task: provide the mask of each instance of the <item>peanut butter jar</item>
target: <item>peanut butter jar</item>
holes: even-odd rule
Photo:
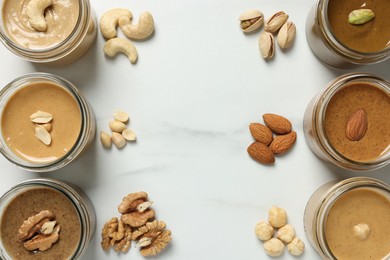
[[[89,146],[94,139],[96,128],[95,118],[92,109],[80,91],[70,82],[65,79],[55,75],[46,73],[32,73],[20,77],[12,81],[0,91],[0,122],[1,126],[0,145],[0,151],[9,161],[26,170],[37,172],[46,172],[60,169],[79,157]],[[48,116],[49,120],[42,122],[42,113]],[[38,114],[38,120],[35,119]]]
[[[309,200],[306,206],[304,216],[304,226],[306,235],[310,243],[321,257],[323,259],[387,259],[390,255],[390,217],[390,186],[386,183],[376,179],[364,177],[356,177],[340,181],[333,181],[323,185],[315,191]]]
[[[303,125],[306,141],[311,150],[320,158],[335,165],[345,169],[359,171],[367,171],[377,169],[383,167],[389,163],[390,159],[390,83],[387,81],[375,75],[364,73],[350,73],[341,76],[333,80],[314,97],[308,105],[305,112]],[[351,128],[351,124],[354,130],[361,131],[362,135],[357,139],[352,139],[349,135]],[[362,112],[363,116],[355,117]]]
[[[96,221],[95,212],[92,204],[87,195],[74,185],[52,179],[40,178],[22,182],[12,188],[0,198],[0,259],[80,259],[85,252],[95,232]],[[42,211],[50,211],[57,227],[59,227],[58,240],[53,243],[49,249],[43,250],[28,250],[24,247],[25,241],[21,241],[19,228],[23,225],[26,220]],[[38,225],[32,221],[31,223]]]
[[[365,65],[377,63],[387,60],[390,56],[390,20],[387,18],[390,11],[390,2],[387,0],[351,0],[347,1],[331,0],[318,0],[314,5],[308,15],[306,23],[306,34],[307,40],[312,51],[318,59],[328,66],[341,69],[350,69],[359,65]],[[348,22],[348,15],[352,10],[363,9],[361,8],[370,9],[375,13],[375,18],[364,24],[358,25],[353,25]]]
[[[37,63],[41,63],[60,66],[69,64],[79,59],[89,50],[97,35],[97,25],[95,16],[88,0],[67,0],[61,1],[53,0],[50,5],[44,9],[44,20],[46,25],[45,29],[33,28],[33,23],[27,11],[30,3],[35,0],[0,0],[0,4],[2,12],[0,20],[0,40],[11,52],[26,60]]]

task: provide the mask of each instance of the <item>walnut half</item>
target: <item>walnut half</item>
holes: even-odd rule
[[[155,214],[154,210],[149,208],[152,204],[152,202],[148,200],[148,193],[140,191],[140,192],[132,193],[123,198],[122,203],[118,206],[118,210],[122,215],[121,220],[126,224],[132,227],[139,227],[145,225],[146,222],[154,218]]]
[[[59,237],[60,226],[57,225],[54,229],[52,233],[48,235],[40,234],[39,234],[35,236],[30,240],[26,241],[24,244],[24,246],[27,250],[32,251],[39,249],[41,251],[45,251],[51,248],[52,245],[58,241]]]
[[[25,220],[19,229],[19,240],[23,241],[30,238],[41,229],[44,223],[54,219],[55,215],[49,210],[43,210],[37,214],[28,218],[29,219]]]
[[[119,251],[125,253],[130,249],[132,233],[131,226],[125,225],[122,221],[118,221],[118,218],[114,217],[105,223],[103,227],[101,237],[102,235],[102,240],[101,245],[104,250],[109,250],[111,246],[115,247],[115,251]]]

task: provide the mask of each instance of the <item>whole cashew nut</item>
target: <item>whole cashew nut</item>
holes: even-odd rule
[[[130,61],[130,62],[134,64],[137,60],[138,55],[135,46],[128,40],[124,38],[114,38],[107,41],[104,46],[104,52],[107,56],[112,57],[113,57],[119,52],[121,52],[127,55]]]
[[[106,39],[110,39],[116,37],[117,31],[116,32],[116,27],[118,23],[119,18],[124,17],[122,18],[129,19],[129,21],[132,17],[132,13],[127,9],[119,8],[115,8],[110,10],[103,14],[100,21],[100,29],[102,34]]]
[[[154,29],[154,20],[152,15],[148,12],[142,12],[139,18],[139,23],[137,24],[131,24],[131,18],[124,17],[120,17],[119,20],[119,25],[124,34],[129,38],[137,40],[141,40],[146,38],[148,37],[153,33]]]
[[[45,9],[53,4],[52,0],[31,0],[27,5],[26,10],[26,14],[28,18],[28,20],[30,24],[34,29],[38,31],[43,32],[47,30],[47,24],[45,19],[44,14]]]

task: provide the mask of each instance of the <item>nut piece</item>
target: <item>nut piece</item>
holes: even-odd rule
[[[49,222],[45,222],[42,226],[40,230],[40,233],[46,235],[50,234],[52,233],[54,228],[56,224],[56,221],[47,221]]]
[[[297,256],[301,255],[303,253],[305,246],[304,242],[300,239],[297,237],[295,237],[287,246],[288,250],[292,255]]]
[[[351,11],[348,16],[348,21],[350,24],[357,25],[361,25],[366,23],[373,19],[375,17],[375,13],[370,9],[359,9]]]
[[[350,118],[348,122],[347,121],[346,132],[346,136],[349,140],[354,141],[358,141],[363,138],[368,128],[368,118],[366,112],[362,109],[358,109]]]
[[[274,55],[275,48],[274,37],[271,33],[266,32],[262,32],[259,37],[258,43],[259,49],[261,54],[264,59],[272,59]]]
[[[126,225],[121,221],[120,221],[115,217],[105,223],[105,225],[103,226],[101,235],[102,237],[101,245],[104,250],[108,250],[111,246],[115,247],[115,251],[124,253],[128,251],[130,247],[131,243],[132,232],[130,227]]]
[[[114,132],[112,134],[112,140],[115,145],[118,149],[122,149],[126,144],[126,141],[122,135],[118,133]]]
[[[148,12],[144,12],[140,14],[140,15],[138,24],[131,24],[131,17],[120,17],[118,22],[121,29],[126,36],[131,39],[140,40],[145,39],[151,35],[153,33],[154,29],[154,20],[152,15]]]
[[[109,124],[109,128],[114,132],[120,133],[124,130],[126,129],[126,125],[123,123],[119,121],[113,120],[115,121],[110,121]]]
[[[110,248],[111,242],[111,237],[110,235],[116,231],[117,231],[118,227],[118,220],[115,216],[114,218],[112,218],[103,225],[101,236],[102,238],[101,245],[104,250],[108,250]]]
[[[285,12],[281,11],[280,11],[271,16],[265,23],[265,31],[268,32],[272,33],[277,31],[288,19],[289,17]]]
[[[249,126],[250,131],[255,140],[262,143],[266,145],[268,145],[272,142],[273,138],[272,131],[266,126],[262,124],[258,123],[251,123]]]
[[[19,232],[18,239],[22,241],[31,238],[33,235],[39,231],[44,223],[54,219],[55,215],[49,210],[43,210],[37,214],[28,218],[29,219],[25,220],[21,226],[18,231]]]
[[[251,32],[257,29],[262,25],[264,21],[264,17],[263,13],[258,10],[252,9],[254,10],[249,10],[240,15],[240,17],[239,17],[241,29],[246,33]]]
[[[36,125],[35,130],[35,136],[43,143],[48,146],[51,144],[51,136],[49,132],[48,132],[44,126],[40,125]]]
[[[295,231],[294,227],[289,224],[287,224],[278,229],[276,237],[282,241],[282,242],[286,243],[290,243],[293,239],[295,236]]]
[[[101,131],[100,134],[100,140],[103,146],[103,147],[107,148],[111,148],[112,144],[112,140],[110,135],[107,133],[103,131]]]
[[[138,192],[129,194],[125,197],[123,199],[118,208],[119,213],[123,214],[132,212],[137,211],[137,207],[141,204],[147,201],[148,201],[148,195],[146,192],[140,191],[142,192]]]
[[[33,251],[38,249],[40,251],[45,251],[51,248],[52,245],[58,241],[59,237],[60,226],[58,224],[54,229],[52,233],[48,235],[39,234],[35,236],[30,240],[27,241],[23,244],[26,250]]]
[[[30,120],[35,123],[39,124],[43,124],[48,123],[52,120],[52,115],[50,113],[42,111],[37,111],[30,116]]]
[[[263,115],[263,119],[265,123],[274,133],[279,134],[286,134],[290,132],[292,127],[291,123],[289,120],[282,116],[275,114],[267,113]]]
[[[274,154],[282,154],[288,151],[294,144],[296,140],[296,136],[297,136],[295,131],[291,131],[290,133],[283,135],[276,136],[272,142],[269,147]]]
[[[273,164],[275,161],[275,157],[269,147],[262,143],[258,142],[253,142],[247,149],[248,154],[255,160],[261,163],[266,164]]]
[[[282,227],[282,226],[286,225],[287,221],[287,214],[285,210],[285,209],[275,206],[274,206],[269,209],[269,214],[268,221],[270,224],[272,226],[276,228]]]
[[[106,39],[110,39],[116,37],[117,32],[116,31],[116,27],[118,23],[118,21],[120,17],[124,17],[130,19],[132,18],[132,14],[128,9],[116,8],[115,8],[110,10],[103,14],[100,21],[100,29],[102,33],[102,34]]]
[[[260,221],[260,222],[256,224],[255,231],[256,236],[257,236],[260,240],[265,241],[269,240],[273,235],[274,233],[274,229],[268,222],[264,221]]]
[[[115,249],[116,252],[120,252],[125,253],[129,251],[131,245],[132,231],[130,226],[126,225],[124,227],[124,234],[123,238],[120,242],[116,244]]]
[[[113,116],[115,120],[120,122],[125,123],[129,120],[129,116],[126,112],[119,110],[118,110],[114,112]]]
[[[354,226],[353,229],[354,234],[358,239],[362,240],[366,240],[368,237],[370,233],[370,229],[368,225],[369,224],[364,223],[360,223],[360,224]]]
[[[138,56],[137,51],[134,45],[128,40],[124,38],[115,38],[108,40],[105,44],[103,49],[105,54],[110,57],[114,57],[118,52],[121,52],[127,55],[129,59],[132,64],[136,63]]]
[[[125,129],[124,131],[123,129],[122,136],[128,141],[135,141],[136,139],[136,135],[134,131],[130,129]]]
[[[289,21],[287,21],[281,28],[278,34],[277,41],[278,44],[281,49],[285,49],[289,48],[292,44],[295,38],[296,32],[296,28],[295,24]]]
[[[43,32],[47,30],[47,25],[44,14],[46,8],[47,8],[53,4],[52,0],[32,0],[28,2],[26,9],[26,14],[28,18],[28,20],[30,24],[36,31]]]
[[[149,220],[154,218],[155,214],[154,210],[149,208],[153,203],[146,203],[148,198],[147,193],[143,192],[138,192],[136,193],[129,194],[125,197],[124,197],[121,203],[118,207],[118,211],[123,214],[121,219],[124,223],[133,227],[138,227],[142,226]]]
[[[147,211],[142,212],[138,212],[138,211],[122,215],[121,220],[126,224],[132,227],[140,227],[144,225],[150,220],[154,218],[155,214],[154,210],[150,209],[145,210]]]
[[[271,238],[271,239],[265,242],[264,242],[263,246],[266,252],[269,256],[280,256],[284,251],[284,246],[283,242],[276,238]]]

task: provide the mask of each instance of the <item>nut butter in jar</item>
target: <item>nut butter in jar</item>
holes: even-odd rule
[[[390,255],[390,187],[388,184],[376,179],[363,177],[355,177],[338,182],[336,181],[330,182],[320,187],[311,197],[306,205],[304,217],[304,226],[306,235],[310,243],[315,249],[322,259],[388,259]]]
[[[33,73],[19,77],[11,82],[0,91],[0,123],[1,127],[0,144],[0,151],[9,161],[26,170],[38,172],[46,172],[60,169],[79,157],[89,146],[95,136],[96,124],[93,112],[89,104],[77,88],[70,82],[56,75],[44,73]]]
[[[377,169],[386,165],[390,162],[390,82],[371,74],[361,73],[351,73],[340,76],[331,82],[311,100],[306,109],[303,124],[306,141],[311,150],[320,158],[348,170],[365,171]],[[357,137],[351,139],[351,133]]]
[[[78,188],[72,185],[56,180],[43,178],[29,180],[18,184],[6,193],[0,199],[0,259],[80,259],[85,252],[94,234],[96,222],[95,212],[92,204],[88,197]],[[26,248],[25,245],[30,242],[32,238],[36,238],[35,245],[40,246],[39,236],[42,236],[42,229],[36,232],[35,236],[21,240],[19,228],[24,225],[26,220],[43,211],[50,211],[51,215],[49,221],[54,221],[55,229],[58,227],[58,239],[46,250]],[[30,221],[29,225],[34,227],[39,225],[36,219]]]
[[[306,23],[306,36],[310,47],[314,54],[325,64],[332,67],[342,69],[349,69],[358,65],[364,65],[377,63],[390,58],[390,20],[388,16],[390,12],[390,1],[386,0],[351,0],[347,1],[333,0],[318,0],[312,8],[308,15]],[[358,10],[363,8],[372,10],[376,17],[364,24],[356,25],[349,23],[349,13],[354,10]]]
[[[50,5],[44,9],[43,24],[46,27],[40,28],[35,25],[28,11],[29,8],[34,10],[34,6],[29,6],[30,3],[39,2],[35,0],[0,0],[2,13],[0,19],[0,40],[10,51],[24,59],[33,62],[54,65],[65,65],[73,62],[80,58],[88,51],[95,39],[97,34],[97,28],[96,19],[90,5],[89,0],[75,0],[49,1]]]

